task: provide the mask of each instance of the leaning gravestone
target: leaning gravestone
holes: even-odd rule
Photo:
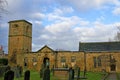
[[[26,72],[25,70],[24,79],[25,80],[30,80],[30,71],[28,69]]]
[[[69,71],[69,80],[74,80],[74,69],[70,68]]]
[[[80,68],[78,66],[77,73],[77,80],[79,80],[80,76]]]
[[[15,69],[15,74],[16,78],[20,78],[20,71],[19,66],[16,66]]]
[[[45,69],[43,64],[41,65],[40,74],[40,78],[43,78],[44,69]]]
[[[50,80],[50,70],[48,66],[44,71],[43,78],[43,80]]]
[[[44,69],[40,69],[40,78],[43,78],[43,75]]]
[[[22,66],[19,66],[19,71],[20,77],[22,77],[22,73],[23,71]]]
[[[6,72],[4,76],[4,80],[14,80],[14,72],[11,70],[10,70]]]

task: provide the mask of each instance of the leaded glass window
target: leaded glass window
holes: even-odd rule
[[[61,62],[66,62],[66,60],[65,56],[62,56],[61,58]]]
[[[75,62],[76,60],[76,56],[71,56],[71,62]]]

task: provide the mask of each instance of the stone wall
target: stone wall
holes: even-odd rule
[[[89,71],[100,71],[104,70],[108,72],[112,71],[111,70],[111,65],[114,64],[115,66],[115,71],[120,72],[120,60],[119,56],[120,58],[119,52],[81,52],[73,51],[75,52],[69,51],[64,51],[50,52],[46,53],[46,50],[45,52],[31,53],[26,54],[25,56],[28,60],[28,68],[31,69],[35,69],[39,71],[43,63],[44,58],[47,58],[45,57],[49,58],[50,66],[50,68],[57,67],[61,68],[66,67],[73,67],[73,68],[77,66],[80,67],[81,71],[85,71],[84,70],[86,66],[86,70]],[[96,57],[96,60],[99,56],[101,60],[100,64],[102,65],[98,66],[98,62],[95,68],[94,63],[95,65],[94,61],[94,57]],[[116,62],[112,63],[110,63],[110,54],[112,58],[115,58]],[[75,57],[75,61],[73,62],[71,61],[71,57],[73,56]],[[62,62],[61,60],[61,57],[65,57],[66,61],[65,59],[65,62]],[[36,62],[33,61],[33,58],[36,58]],[[66,66],[63,66],[64,65]]]

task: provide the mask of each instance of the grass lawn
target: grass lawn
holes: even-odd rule
[[[86,74],[87,78],[87,80],[101,80],[102,76],[103,76],[101,72],[87,72],[87,76]]]
[[[100,72],[87,72],[87,75],[86,75],[87,79],[86,80],[101,80],[101,78],[102,76]],[[40,79],[39,73],[35,71],[31,71],[31,73],[30,73],[30,80],[42,80],[42,79]],[[52,73],[51,73],[51,80],[59,80],[59,79],[55,78],[52,76]],[[14,80],[24,80],[24,77],[22,77],[18,79],[18,78],[15,78]],[[81,77],[83,75],[83,72],[81,72]],[[3,77],[2,78],[0,78],[0,80],[4,80]],[[85,80],[85,79],[84,80]]]
[[[117,76],[118,80],[120,80],[120,73],[117,73]]]
[[[40,78],[39,72],[35,71],[30,71],[30,80],[43,80],[41,79]],[[24,80],[24,76],[23,76],[24,74],[22,76],[22,77],[18,78],[13,79],[15,80]],[[58,79],[53,77],[51,72],[51,78],[49,79],[54,80],[58,80]],[[4,80],[4,78],[2,77],[0,77],[0,80]]]

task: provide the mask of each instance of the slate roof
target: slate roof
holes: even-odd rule
[[[80,41],[79,46],[79,51],[88,51],[92,52],[99,51],[120,51],[120,42],[89,42],[81,43]]]

